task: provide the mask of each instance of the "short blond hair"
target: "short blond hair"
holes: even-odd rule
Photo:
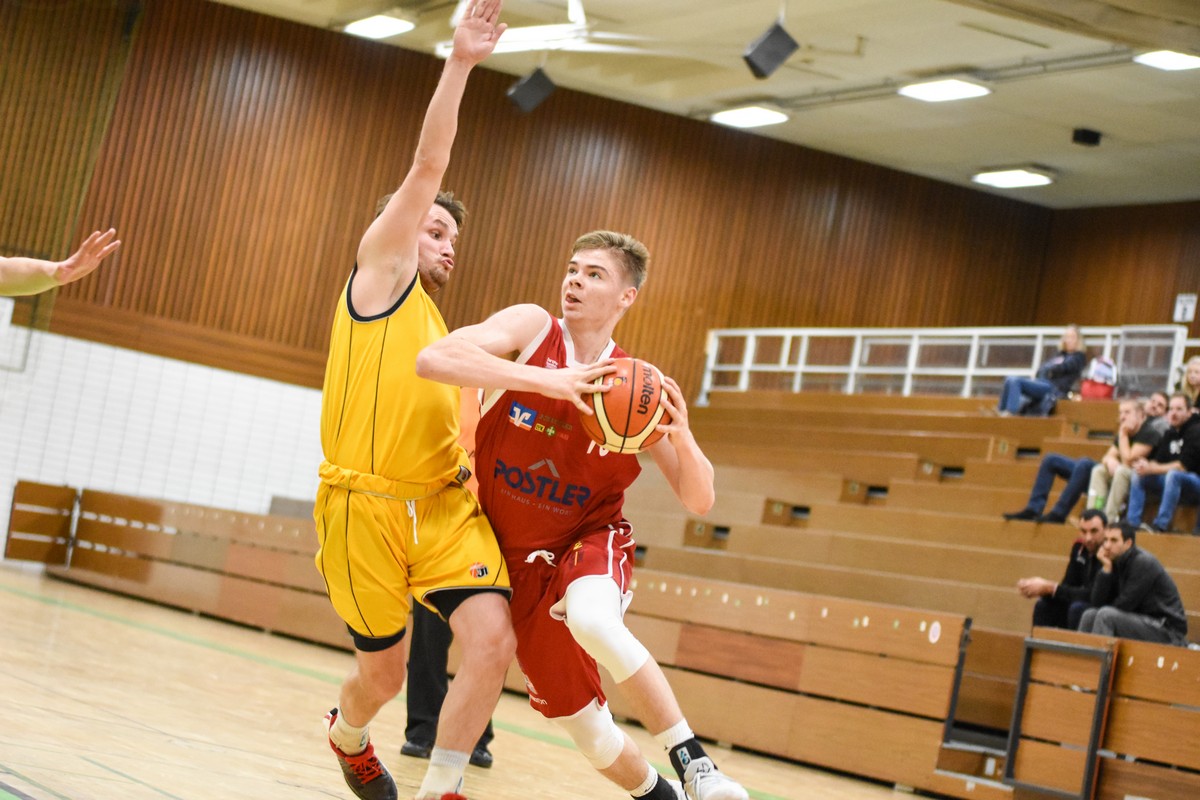
[[[606,230],[597,230],[582,235],[575,242],[571,251],[573,256],[584,249],[612,250],[617,253],[629,279],[634,287],[640,289],[646,278],[650,255],[645,245],[630,235]]]

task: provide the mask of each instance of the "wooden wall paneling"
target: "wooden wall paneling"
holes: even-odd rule
[[[1054,216],[1053,230],[1046,258],[1045,278],[1037,306],[1037,321],[1043,325],[1072,321],[1087,325],[1170,324],[1176,293],[1195,291],[1200,282],[1200,202],[1057,211]],[[1189,327],[1189,336],[1200,336],[1200,327],[1194,322]]]
[[[123,35],[138,13],[131,2],[96,4],[5,4],[0,10],[0,30],[4,30],[4,46],[0,48],[0,117],[6,121],[0,133],[0,164],[4,164],[0,188],[0,253],[62,258],[77,244],[76,220],[100,141],[103,136],[128,49],[128,39]]]
[[[514,302],[536,302],[554,310],[568,249],[577,234],[600,226],[628,231],[647,242],[653,257],[647,289],[618,329],[618,341],[678,378],[690,397],[699,386],[706,330],[713,327],[777,325],[963,325],[1032,323],[1044,257],[1072,250],[1049,243],[1065,232],[1055,212],[727,129],[560,89],[533,114],[520,114],[503,95],[514,78],[480,68],[468,88],[447,185],[457,190],[472,211],[457,250],[460,272],[438,299],[451,327],[472,323]],[[76,307],[53,324],[56,331],[312,386],[320,386],[330,312],[379,195],[394,189],[407,170],[425,107],[442,65],[430,57],[200,0],[148,0],[82,214],[81,228],[118,224],[125,242],[119,264],[61,292]],[[140,316],[153,325],[109,326],[103,318],[111,312]],[[1112,212],[1113,240],[1133,240],[1121,212]],[[248,359],[247,344],[258,341],[263,351]],[[1167,227],[1194,225],[1181,213]]]

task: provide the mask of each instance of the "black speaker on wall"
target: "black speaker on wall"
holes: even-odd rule
[[[522,112],[527,113],[531,112],[555,91],[556,86],[540,67],[512,85],[507,91],[507,95],[512,102],[519,107]]]
[[[743,57],[753,74],[760,79],[768,77],[786,61],[799,47],[798,43],[790,36],[780,23],[776,22],[761,36],[749,45]]]

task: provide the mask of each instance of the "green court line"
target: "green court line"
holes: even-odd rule
[[[96,610],[82,605],[9,586],[0,585],[0,590],[31,600],[84,614],[111,622],[241,658],[258,664],[274,667],[284,671],[312,678],[330,684],[340,686],[345,676],[335,676],[281,660],[265,657],[208,639],[182,634],[160,626],[142,623],[120,616]],[[514,724],[494,721],[493,726],[500,730],[534,740],[572,750],[576,749],[570,739]],[[787,800],[781,796],[751,790],[747,787],[750,797],[756,800]],[[652,762],[652,766],[665,775],[670,776],[675,773],[671,766]],[[10,800],[1,793],[0,800]],[[55,794],[63,800],[71,799]],[[402,693],[397,700],[405,698]]]
[[[334,685],[340,685],[345,676],[335,676],[312,669],[271,658],[262,656],[211,640],[188,635],[160,626],[137,622],[128,618],[100,611],[81,605],[8,586],[0,586],[0,590],[48,605],[62,608],[133,628],[163,636],[182,642],[231,655],[247,660],[311,678]],[[171,609],[185,613],[178,609]]]
[[[9,766],[5,764],[0,764],[0,768],[6,773],[15,776],[23,782],[49,793],[60,800],[72,800],[67,796],[59,793],[33,780],[13,769]],[[11,794],[5,790],[18,791],[13,787],[0,784],[0,800],[31,800],[28,795],[21,793],[15,794]]]

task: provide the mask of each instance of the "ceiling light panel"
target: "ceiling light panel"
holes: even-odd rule
[[[983,96],[992,93],[989,88],[980,84],[955,78],[948,78],[911,84],[901,87],[898,91],[900,95],[927,102],[943,102]]]
[[[743,128],[759,127],[781,123],[790,119],[787,115],[779,111],[759,106],[747,106],[718,112],[711,115],[710,120],[716,123],[732,127]]]
[[[1145,53],[1134,57],[1135,62],[1162,70],[1172,71],[1187,70],[1200,68],[1200,57],[1185,54],[1167,50],[1163,50]]]
[[[972,177],[972,182],[1003,189],[1022,188],[1048,185],[1054,182],[1054,174],[1045,168],[1030,166],[989,170],[978,173]]]
[[[364,38],[380,40],[388,38],[409,32],[415,28],[414,23],[408,20],[388,15],[380,14],[355,21],[348,24],[343,28],[343,32]]]

